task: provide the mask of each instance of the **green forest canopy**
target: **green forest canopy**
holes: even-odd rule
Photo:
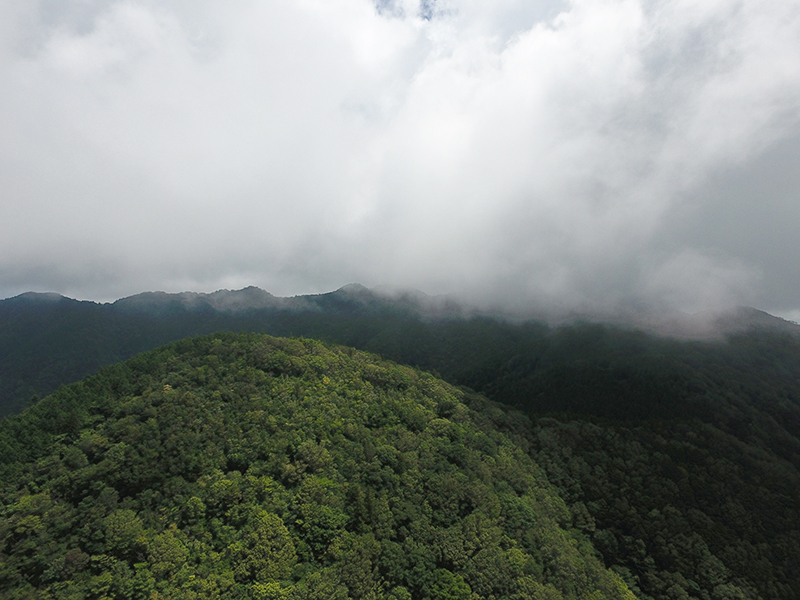
[[[510,433],[543,470],[568,506],[574,528],[579,529],[605,563],[642,599],[708,598],[797,599],[800,592],[800,340],[784,328],[744,328],[720,342],[681,342],[614,327],[581,323],[554,329],[533,322],[515,325],[488,319],[447,319],[426,321],[390,306],[374,307],[358,302],[303,312],[266,312],[236,313],[177,311],[164,316],[114,313],[107,306],[61,300],[44,309],[4,300],[15,311],[0,334],[0,382],[10,390],[18,380],[45,382],[50,388],[158,341],[212,328],[258,329],[281,333],[301,333],[370,350],[397,361],[436,371],[451,383],[467,385],[494,400],[515,406],[528,414],[527,418],[467,394],[461,399],[485,419],[490,413],[495,427]],[[77,397],[61,390],[71,400],[27,429],[28,417],[3,421],[3,432],[17,431],[24,441],[17,449],[46,451],[53,440],[41,431],[70,432],[83,417],[69,408]],[[337,294],[320,296],[327,302],[339,302]]]
[[[466,406],[464,393],[428,374],[380,360],[374,355],[308,340],[278,339],[262,335],[228,334],[182,341],[108,368],[82,382],[65,387],[16,418],[4,420],[0,429],[3,456],[0,588],[6,598],[384,598],[633,599],[622,577],[604,567],[586,534],[574,526],[572,513],[538,466],[508,434],[501,433],[489,417]],[[510,429],[525,427],[524,416],[489,410]]]

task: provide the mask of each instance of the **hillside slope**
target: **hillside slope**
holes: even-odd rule
[[[464,393],[427,374],[350,349],[304,340],[277,339],[259,335],[224,335],[186,340],[142,355],[59,391],[18,416],[0,422],[2,517],[0,521],[0,591],[5,598],[315,598],[473,599],[634,599],[620,577],[604,568],[587,537],[572,526],[572,515],[538,466],[509,435],[500,433],[487,414],[503,420],[505,428],[526,430],[525,418],[501,412],[476,412],[464,404]]]

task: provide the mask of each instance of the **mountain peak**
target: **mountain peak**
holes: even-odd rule
[[[126,312],[141,312],[159,315],[188,311],[212,311],[228,313],[236,313],[252,310],[288,308],[295,302],[289,299],[277,297],[253,285],[239,290],[230,290],[224,289],[209,293],[185,292],[178,293],[152,292],[146,292],[123,298],[114,302],[113,306]]]
[[[363,285],[358,283],[349,283],[337,289],[334,293],[339,294],[355,295],[370,294],[374,293],[370,289]]]
[[[37,292],[29,291],[9,299],[13,301],[45,303],[53,303],[65,300],[70,300],[70,299],[60,294],[52,292]]]

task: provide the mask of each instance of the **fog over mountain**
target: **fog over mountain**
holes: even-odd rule
[[[287,0],[231,3],[131,0],[0,2],[0,298],[35,289],[104,302],[146,290],[206,291],[255,285],[279,296],[326,292],[352,281],[419,288],[430,294],[454,293],[474,303],[516,309],[533,306],[579,311],[647,304],[694,312],[747,303],[792,318],[800,308],[800,251],[793,228],[800,216],[798,161],[800,150],[800,6],[784,0],[575,0],[564,2],[445,0]]]

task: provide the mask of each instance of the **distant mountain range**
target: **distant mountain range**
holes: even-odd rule
[[[493,348],[507,347],[501,354],[516,353],[512,348],[521,331],[538,327],[547,328],[600,319],[610,324],[685,339],[712,339],[755,328],[800,335],[800,326],[749,307],[730,312],[690,315],[640,306],[600,317],[568,313],[556,319],[525,319],[518,315],[472,307],[448,296],[429,296],[419,291],[378,288],[372,290],[353,283],[330,293],[280,298],[256,287],[207,293],[182,293],[146,292],[108,303],[79,301],[56,294],[31,292],[0,301],[0,416],[20,411],[31,399],[53,392],[59,385],[75,381],[105,366],[174,340],[215,331],[244,331],[311,337],[384,353],[390,358],[446,372],[457,370],[457,365],[447,365],[446,355],[437,359],[407,346],[400,350],[390,337],[413,330],[424,337],[434,331],[474,327],[479,322],[494,335]]]

